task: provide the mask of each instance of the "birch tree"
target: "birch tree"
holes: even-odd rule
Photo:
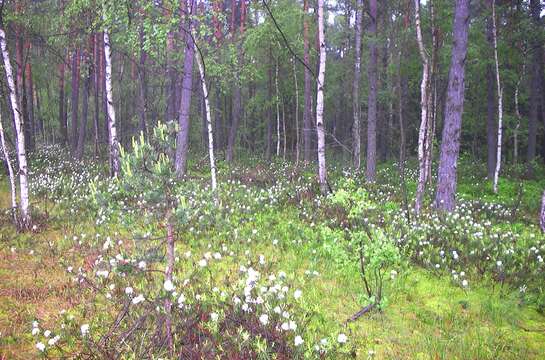
[[[13,115],[16,137],[16,146],[17,158],[19,166],[20,206],[20,223],[21,228],[28,228],[31,223],[31,218],[29,200],[29,192],[27,175],[28,170],[25,147],[25,141],[23,125],[21,120],[12,68],[4,28],[3,22],[0,22],[0,45],[2,52],[4,67],[6,75],[10,101]],[[0,0],[0,8],[4,7],[4,1]]]
[[[498,98],[498,117],[497,138],[496,163],[494,175],[493,186],[494,193],[497,193],[498,189],[498,181],[501,164],[502,140],[503,112],[503,96],[500,78],[499,68],[499,64],[497,46],[497,34],[496,15],[496,11],[495,0],[492,0],[492,27],[493,37],[494,55],[495,65],[496,79],[496,83]]]
[[[319,63],[317,83],[316,114],[316,121],[318,145],[317,149],[318,155],[318,170],[320,189],[322,194],[328,194],[328,189],[325,150],[325,135],[323,119],[324,99],[324,88],[326,57],[326,50],[324,28],[324,0],[317,0],[318,8],[318,31],[319,53]]]
[[[420,87],[421,97],[420,103],[421,107],[421,118],[418,141],[418,151],[419,175],[416,194],[415,207],[416,216],[420,214],[426,185],[429,175],[429,171],[431,136],[431,128],[430,124],[431,120],[430,106],[431,99],[430,90],[431,86],[430,77],[430,58],[424,46],[421,28],[420,13],[420,0],[414,0],[415,14],[415,22],[417,42],[420,55],[423,66],[422,71],[422,78]]]
[[[120,158],[119,160],[120,145],[117,138],[116,123],[116,116],[113,101],[112,78],[111,46],[110,42],[109,31],[107,27],[105,27],[103,33],[104,58],[105,60],[105,77],[106,99],[108,124],[109,136],[109,149],[110,171],[111,176],[116,177],[119,175],[120,167]]]
[[[2,119],[2,113],[0,110],[0,145],[2,146],[2,150],[4,158],[8,172],[10,184],[11,198],[11,207],[12,215],[14,220],[14,224],[17,225],[17,204],[16,191],[15,176],[10,158],[8,149],[5,140],[5,136],[3,128]]]

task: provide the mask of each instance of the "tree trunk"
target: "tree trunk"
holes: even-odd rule
[[[445,116],[440,155],[438,174],[438,181],[435,204],[439,210],[452,211],[455,206],[455,197],[457,181],[457,163],[460,145],[460,137],[464,99],[464,91],[465,63],[467,51],[469,20],[469,6],[470,0],[456,0],[453,28],[453,43],[445,109]]]
[[[420,214],[428,176],[428,170],[427,161],[430,133],[430,90],[430,63],[429,56],[424,46],[421,28],[420,15],[420,0],[414,0],[415,12],[415,20],[417,41],[421,60],[423,64],[421,86],[420,85],[421,97],[420,103],[421,107],[421,121],[419,130],[418,145],[419,176],[418,180],[415,203],[415,213],[417,216]]]
[[[352,89],[352,99],[353,121],[352,133],[353,145],[353,165],[356,171],[360,169],[361,163],[360,114],[359,86],[361,75],[361,45],[362,29],[363,7],[363,0],[357,0],[355,19],[355,45],[354,68],[354,75]]]
[[[144,49],[144,33],[143,28],[140,28],[140,44],[141,46],[138,73],[139,75],[139,129],[146,137],[147,131],[147,89],[146,66],[146,61],[147,55]]]
[[[494,57],[495,63],[496,78],[496,82],[498,98],[498,111],[497,142],[496,164],[495,166],[493,188],[495,194],[498,192],[498,181],[501,164],[502,138],[503,114],[503,90],[501,86],[500,78],[499,65],[497,45],[497,36],[496,15],[496,11],[495,0],[492,0],[492,16],[493,38]]]
[[[304,32],[303,36],[304,38],[304,61],[306,65],[304,69],[304,101],[303,124],[303,135],[304,159],[305,163],[310,163],[312,156],[311,144],[312,126],[312,102],[311,75],[308,67],[310,67],[309,38],[309,26],[307,18],[308,14],[308,0],[304,0],[304,16],[303,20]]]
[[[29,152],[33,151],[35,148],[35,128],[33,92],[33,88],[32,69],[30,60],[31,56],[30,49],[31,49],[30,44],[27,47],[27,52],[25,68],[25,89],[24,89],[26,98],[27,116],[25,125],[25,129],[28,134],[27,137],[28,139],[27,148]]]
[[[297,75],[296,64],[296,60],[297,59],[293,58],[293,71],[295,91],[295,123],[296,141],[295,145],[296,161],[296,167],[299,163],[300,153],[300,136],[299,127],[300,129],[299,122],[299,95]]]
[[[75,152],[77,147],[78,139],[78,116],[79,100],[80,58],[80,52],[77,47],[72,54],[72,78],[71,82],[72,86],[71,91],[71,138],[70,142],[72,151]]]
[[[235,75],[236,79],[234,85],[233,101],[232,114],[232,121],[229,133],[228,140],[226,158],[226,162],[232,162],[235,150],[238,127],[241,115],[241,93],[240,74],[240,70],[241,69],[237,70]],[[242,67],[242,45],[240,42],[237,46],[238,67]]]
[[[25,141],[23,131],[23,125],[20,117],[19,106],[17,99],[16,89],[14,80],[12,70],[3,24],[1,24],[0,31],[0,43],[8,86],[13,114],[17,142],[16,143],[17,155],[19,167],[20,197],[20,203],[21,211],[20,224],[22,228],[28,228],[31,223],[28,182],[27,176],[28,172],[25,145]],[[4,5],[4,1],[0,0],[0,7]]]
[[[541,227],[541,231],[545,232],[545,191],[543,191],[543,195],[541,197],[541,210],[539,214],[539,226]]]
[[[189,143],[190,117],[192,89],[193,83],[192,77],[193,73],[194,49],[193,39],[191,35],[192,29],[192,17],[194,9],[194,0],[189,0],[189,11],[190,11],[187,23],[188,28],[185,33],[185,49],[183,75],[179,116],[178,122],[179,124],[179,131],[177,135],[177,141],[175,165],[177,177],[181,177],[186,174]]]
[[[367,129],[367,151],[366,174],[366,178],[368,182],[374,182],[376,174],[376,160],[377,114],[377,34],[377,0],[369,0],[369,7],[370,23],[368,28],[369,38],[369,54],[368,75],[369,83],[368,106]]]
[[[540,42],[532,37],[531,45],[532,59],[530,98],[530,107],[528,123],[528,143],[527,154],[528,168],[527,168],[529,176],[533,176],[533,164],[536,154],[536,146],[537,126],[539,114],[538,115],[541,95],[540,92],[541,87],[540,82],[542,70],[541,68],[542,60],[542,46]],[[539,0],[530,0],[530,12],[535,28],[541,28],[540,21],[541,6]]]
[[[90,86],[92,73],[89,59],[86,53],[84,53],[85,64],[87,64],[88,74],[85,75],[83,87],[82,102],[82,114],[81,123],[79,128],[76,151],[76,159],[80,160],[83,158],[87,126],[88,114],[88,103],[90,90]]]
[[[269,102],[273,99],[272,90],[272,65],[273,64],[269,63],[268,70],[268,79],[267,88],[268,94],[269,104],[267,108],[267,118],[266,141],[266,152],[265,156],[267,161],[271,161],[273,142],[272,144],[273,132],[272,107],[272,102]],[[272,60],[272,50],[269,46],[269,60],[273,61]]]
[[[522,68],[522,72],[519,77],[516,84],[515,89],[514,98],[515,108],[515,112],[517,121],[514,129],[513,130],[513,163],[516,164],[518,163],[519,151],[518,139],[518,135],[521,123],[522,117],[520,112],[519,103],[519,90],[521,81],[524,76],[525,72],[525,63],[523,63]]]
[[[118,177],[120,170],[120,158],[119,160],[120,145],[117,138],[115,109],[113,101],[112,78],[111,50],[108,29],[104,29],[103,35],[105,70],[105,79],[106,101],[108,122],[109,142],[110,175],[114,177]]]
[[[101,68],[99,63],[99,59],[101,58],[99,42],[99,37],[96,32],[94,35],[94,53],[93,55],[94,59],[93,64],[94,86],[94,153],[95,157],[98,157],[100,136],[99,125],[100,108],[99,103],[100,103],[99,98],[101,83],[100,74]]]
[[[208,134],[208,145],[209,157],[211,173],[211,185],[214,195],[216,203],[218,202],[217,193],[216,188],[217,190],[216,170],[214,150],[214,139],[213,135],[212,124],[211,111],[209,103],[209,96],[208,89],[206,83],[203,60],[197,51],[195,54],[199,71],[206,111],[206,118]]]
[[[325,152],[325,135],[323,119],[324,99],[324,85],[325,77],[326,55],[326,49],[324,29],[324,0],[317,0],[318,8],[318,39],[320,47],[319,56],[319,65],[317,83],[316,116],[316,122],[318,146],[317,150],[318,154],[318,171],[321,194],[326,195],[328,192],[329,187],[327,181],[327,176]]]
[[[0,143],[2,147],[2,151],[8,172],[10,184],[11,198],[11,210],[15,225],[17,226],[17,198],[16,191],[15,176],[10,158],[8,149],[6,144],[1,115],[2,112],[0,110]]]
[[[276,156],[278,157],[280,154],[280,120],[279,101],[278,76],[278,59],[276,59],[275,68],[275,96],[276,118]]]

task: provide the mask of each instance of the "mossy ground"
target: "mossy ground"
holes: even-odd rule
[[[510,289],[485,278],[472,279],[470,288],[465,290],[452,283],[450,277],[409,265],[407,269],[388,287],[389,303],[383,312],[375,311],[347,325],[347,333],[356,346],[356,357],[362,359],[372,357],[380,359],[545,359],[545,317],[532,307],[522,302],[516,289]],[[32,320],[38,317],[42,320],[44,328],[55,323],[62,309],[67,310],[85,302],[75,289],[62,264],[68,256],[84,266],[86,260],[74,249],[65,246],[65,225],[61,218],[52,217],[46,227],[37,232],[19,234],[5,221],[0,232],[0,357],[8,359],[28,359],[37,356],[34,339],[30,334]],[[313,312],[307,326],[315,329],[317,337],[330,326],[343,322],[362,307],[358,299],[364,288],[357,267],[343,268],[314,255],[320,245],[314,242],[298,243],[294,239],[313,232],[312,224],[299,220],[296,207],[287,206],[281,209],[266,210],[256,215],[254,222],[242,224],[237,231],[241,234],[257,229],[262,233],[261,240],[244,244],[252,253],[265,254],[278,269],[294,275]],[[178,244],[179,253],[191,248],[195,252],[206,248],[207,244],[225,236],[221,234],[202,234],[198,236],[182,237]],[[9,193],[4,179],[0,188],[0,207],[8,208]],[[231,271],[236,271],[236,263],[214,268],[215,276],[225,276]],[[73,222],[81,229],[89,230],[88,219]],[[308,277],[305,271],[310,269],[319,273],[319,277]],[[272,239],[280,239],[280,247],[272,246]],[[476,190],[467,185],[466,195]]]

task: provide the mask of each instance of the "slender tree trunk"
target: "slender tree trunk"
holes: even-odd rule
[[[70,142],[72,151],[75,152],[77,147],[78,137],[78,122],[79,100],[80,58],[80,51],[77,47],[72,54],[72,74],[71,105],[71,138]]]
[[[196,58],[199,71],[200,79],[205,103],[206,113],[206,118],[208,134],[208,145],[209,155],[211,174],[211,186],[214,193],[216,203],[218,202],[217,193],[216,167],[215,163],[214,146],[214,139],[212,127],[211,108],[210,110],[208,88],[207,88],[204,69],[203,60],[198,53],[195,53]]]
[[[308,0],[304,0],[304,16],[303,20],[304,34],[303,33],[304,41],[304,61],[306,65],[304,69],[304,100],[303,123],[303,139],[304,159],[305,163],[310,163],[312,156],[311,144],[312,138],[312,100],[311,75],[309,69],[306,68],[311,66],[310,62],[309,41],[309,26],[307,18],[308,16]]]
[[[540,82],[542,69],[539,67],[542,63],[542,45],[538,40],[534,39],[531,43],[532,61],[530,96],[530,107],[528,123],[528,141],[527,156],[528,166],[527,170],[529,175],[533,176],[534,171],[533,164],[536,154],[536,146],[537,126],[539,114],[539,107],[541,95],[540,92]],[[541,11],[540,0],[530,0],[530,13],[535,27],[541,29],[540,21]]]
[[[294,77],[295,95],[295,112],[296,142],[295,146],[296,158],[296,166],[298,166],[300,158],[300,142],[299,109],[299,95],[297,75],[296,66],[296,60],[297,59],[293,58],[293,73]]]
[[[514,98],[515,108],[515,112],[517,121],[514,129],[513,130],[513,163],[516,164],[518,163],[519,152],[518,137],[518,133],[520,128],[522,117],[520,112],[519,103],[519,90],[521,81],[524,76],[525,72],[525,63],[523,63],[522,68],[522,72],[517,81],[515,88]]]
[[[542,195],[541,203],[540,218],[540,227],[543,233],[544,231],[545,233],[545,190]]]
[[[21,212],[20,223],[22,228],[28,228],[31,223],[28,182],[27,176],[28,171],[25,147],[25,141],[23,131],[23,125],[20,117],[19,106],[17,99],[16,89],[5,34],[3,24],[0,24],[0,43],[8,86],[13,114],[17,143],[16,141],[17,154],[19,169],[20,195],[20,202]],[[4,1],[0,0],[0,7],[4,5]]]
[[[98,33],[94,33],[94,59],[93,64],[94,86],[94,153],[95,157],[98,157],[99,151],[100,132],[99,129],[100,103],[99,98],[101,83],[100,74],[101,68],[99,63],[101,58]]]
[[[275,96],[276,118],[276,156],[278,157],[280,154],[280,121],[279,100],[278,78],[278,59],[276,59],[275,68]]]
[[[320,189],[323,195],[328,194],[329,186],[327,182],[327,176],[325,152],[325,135],[323,119],[324,99],[324,85],[325,77],[326,55],[326,49],[324,29],[324,0],[317,0],[318,8],[318,39],[320,47],[319,56],[319,66],[317,84],[316,115],[316,122],[318,146],[317,150],[318,154],[318,170]]]
[[[445,116],[440,155],[438,174],[438,181],[435,204],[439,210],[452,211],[455,206],[455,199],[457,180],[457,163],[460,145],[460,137],[464,99],[464,91],[465,63],[467,52],[469,21],[469,6],[470,0],[456,0],[453,29],[453,44],[449,74],[446,104],[445,105]]]
[[[193,26],[191,17],[192,17],[195,6],[194,0],[189,0],[189,17],[187,23],[188,28],[185,33],[185,49],[183,75],[179,116],[178,122],[179,126],[179,131],[177,135],[177,141],[175,165],[177,176],[181,177],[186,174],[189,143],[190,117],[190,112],[193,81],[193,65],[195,48],[194,47],[193,39],[190,34]]]
[[[5,136],[1,117],[2,113],[0,109],[0,143],[2,147],[2,151],[8,172],[10,184],[11,198],[11,210],[15,225],[17,225],[17,198],[16,191],[15,176],[6,142],[5,141]]]
[[[33,81],[32,68],[30,60],[31,56],[31,50],[30,43],[27,47],[27,52],[25,68],[25,88],[27,112],[27,123],[25,124],[25,128],[28,133],[28,142],[27,146],[29,153],[35,149],[35,126],[33,94]]]
[[[271,160],[273,143],[272,144],[273,132],[272,105],[271,99],[273,99],[272,88],[272,65],[273,64],[269,63],[268,70],[268,79],[267,88],[268,94],[269,104],[267,108],[267,119],[266,142],[266,160],[269,161]],[[272,60],[272,51],[269,46],[269,59]]]
[[[76,152],[76,159],[80,160],[83,158],[87,126],[88,114],[88,103],[89,97],[92,72],[90,65],[90,61],[88,56],[86,52],[84,52],[85,65],[87,63],[88,72],[85,76],[83,85],[82,104],[82,114],[81,123],[79,127],[77,143]]]
[[[41,106],[39,93],[37,90],[35,85],[34,84],[33,91],[33,95],[35,100],[36,106],[36,111],[37,125],[41,136],[43,141],[46,142],[46,139],[44,125],[43,115],[41,111]]]
[[[369,53],[368,76],[369,82],[368,105],[367,132],[367,150],[366,177],[368,182],[374,182],[376,174],[376,154],[377,146],[376,142],[377,134],[377,76],[377,60],[378,56],[377,51],[377,0],[369,0],[369,7],[370,23],[368,28],[369,38]]]
[[[494,174],[493,188],[495,194],[498,190],[498,181],[501,164],[502,138],[503,114],[503,90],[501,86],[499,67],[498,53],[497,46],[497,36],[496,15],[496,11],[495,0],[492,0],[492,16],[493,38],[494,57],[495,63],[496,78],[496,82],[498,98],[498,111],[497,144],[496,162]]]
[[[142,26],[139,31],[140,43],[141,46],[138,73],[139,75],[139,129],[146,137],[147,131],[147,88],[146,65],[146,61],[147,55],[144,49],[144,32]]]
[[[286,158],[287,140],[286,124],[285,117],[285,103],[283,97],[282,98],[282,124],[283,130],[282,128],[283,136],[283,159],[285,162]]]
[[[430,92],[430,61],[429,56],[424,46],[421,28],[420,13],[420,0],[414,0],[415,12],[415,20],[417,41],[421,60],[423,64],[421,86],[420,84],[421,98],[420,102],[421,108],[421,119],[419,131],[418,144],[419,175],[416,194],[415,207],[415,213],[417,216],[420,214],[429,173],[428,161],[431,131],[430,120],[431,116],[430,107],[430,101],[431,97]]]
[[[362,29],[363,7],[363,0],[357,0],[355,18],[355,45],[354,68],[354,73],[352,91],[352,99],[353,121],[352,133],[353,145],[353,165],[356,170],[360,170],[361,162],[360,114],[359,86],[361,75],[361,45]]]
[[[177,94],[177,76],[175,56],[176,52],[175,45],[175,36],[172,30],[167,33],[166,45],[167,49],[167,60],[166,77],[168,80],[168,89],[166,109],[166,122],[174,122],[178,118],[176,110],[177,106],[178,99]]]
[[[495,117],[496,108],[495,101],[496,101],[495,94],[494,73],[493,64],[488,64],[486,68],[487,90],[487,175],[488,179],[493,179],[496,165],[496,150],[497,146],[496,142],[497,138],[497,133]],[[492,21],[488,17],[486,26],[487,40],[491,47],[493,48],[493,34]]]
[[[120,158],[119,160],[120,145],[117,138],[115,109],[113,100],[112,77],[111,47],[108,29],[104,29],[103,36],[105,68],[105,81],[106,99],[108,123],[109,141],[109,148],[110,170],[111,176],[116,177],[119,175],[120,169]]]
[[[234,86],[233,100],[232,115],[232,121],[229,133],[228,140],[226,158],[226,162],[232,162],[233,160],[235,150],[238,127],[240,121],[242,104],[241,103],[241,97],[240,70],[237,70],[235,76],[236,78]],[[242,45],[240,42],[237,46],[238,60],[238,66],[241,67],[242,65]]]

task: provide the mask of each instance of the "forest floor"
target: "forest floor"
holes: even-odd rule
[[[192,230],[178,233],[177,254],[206,254],[217,250],[227,258],[226,243],[235,255],[213,264],[209,259],[210,279],[235,276],[245,257],[264,255],[263,273],[284,271],[291,282],[291,287],[302,291],[304,302],[299,305],[309,315],[299,322],[308,351],[291,353],[312,359],[311,347],[323,336],[335,343],[338,332],[348,335],[347,348],[336,353],[340,357],[392,359],[545,359],[545,318],[537,302],[523,299],[518,288],[491,275],[477,275],[468,268],[470,286],[461,286],[453,280],[451,273],[408,262],[398,268],[399,277],[384,284],[384,293],[389,295],[381,311],[371,311],[354,322],[344,323],[366,303],[361,298],[364,288],[356,256],[353,265],[339,260],[346,248],[331,251],[323,238],[312,239],[320,230],[318,221],[331,225],[328,218],[309,214],[309,210],[289,201],[274,200],[282,206],[263,206],[255,208],[219,228],[197,231]],[[51,208],[49,215],[33,232],[17,233],[7,217],[0,219],[0,359],[15,359],[71,357],[84,347],[84,340],[79,339],[63,342],[64,350],[54,346],[44,352],[37,351],[36,344],[39,338],[44,343],[60,330],[61,318],[67,313],[92,323],[92,332],[100,333],[100,313],[97,297],[78,287],[67,264],[86,269],[92,273],[93,260],[103,247],[102,242],[80,241],[85,238],[93,238],[93,233],[113,234],[124,242],[122,249],[128,253],[139,246],[129,231],[134,225],[121,225],[119,221],[99,226],[88,217],[75,215],[68,219],[71,206],[86,208],[86,204],[66,202]],[[245,168],[237,172],[224,171],[223,183],[231,176],[233,183],[230,187],[247,188],[261,192],[263,185],[255,174],[268,171]],[[6,179],[2,178],[0,189],[0,207],[8,208],[9,193]],[[179,275],[196,266],[195,262],[180,260]],[[528,228],[524,220],[516,220],[509,229]],[[39,321],[40,335],[32,335],[33,321]],[[467,182],[460,187],[468,194],[476,190]],[[35,199],[36,206],[45,209],[46,199]],[[52,334],[44,338],[46,329],[51,329]],[[247,261],[257,267],[257,260]],[[82,201],[72,198],[68,201]]]

